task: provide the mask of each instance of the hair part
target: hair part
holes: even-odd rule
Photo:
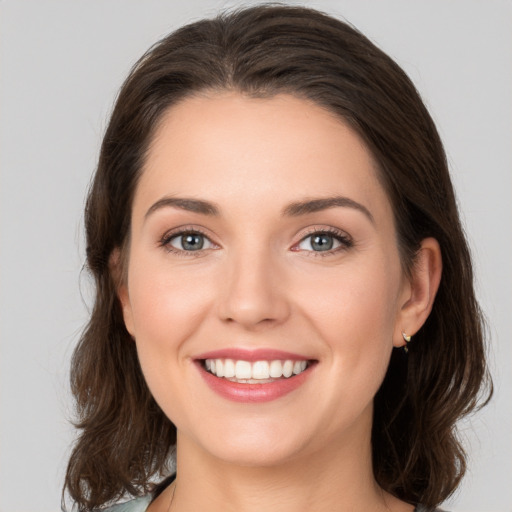
[[[69,461],[64,488],[82,511],[94,509],[127,494],[135,496],[148,491],[151,481],[167,472],[166,463],[176,440],[176,429],[156,404],[143,378],[134,343],[126,329],[117,294],[119,276],[112,271],[111,256],[117,250],[126,258],[133,198],[155,130],[167,110],[190,95],[212,91],[233,91],[256,98],[288,93],[320,105],[351,126],[365,142],[379,165],[379,176],[392,205],[403,269],[410,270],[423,238],[434,237],[441,246],[444,272],[432,312],[410,346],[408,355],[395,349],[383,384],[376,396],[372,442],[374,473],[379,486],[406,502],[436,506],[454,491],[465,471],[465,454],[456,434],[455,422],[490,397],[491,387],[486,367],[482,315],[474,294],[471,259],[459,217],[443,146],[433,122],[411,81],[397,64],[354,28],[313,9],[284,6],[259,6],[235,11],[187,25],[158,42],[137,62],[122,87],[104,137],[97,169],[86,204],[87,265],[96,282],[96,297],[93,311],[72,358],[71,385],[76,401],[79,435]]]

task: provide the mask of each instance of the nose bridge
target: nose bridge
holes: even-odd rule
[[[226,262],[225,280],[221,285],[224,289],[221,295],[220,316],[223,320],[241,324],[248,329],[265,323],[280,323],[289,315],[289,306],[284,288],[282,284],[282,271],[280,271],[278,259],[268,246],[251,243],[232,250]]]

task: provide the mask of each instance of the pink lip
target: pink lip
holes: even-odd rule
[[[253,350],[237,348],[227,348],[204,353],[194,357],[195,360],[214,359],[227,359],[242,360],[251,362],[263,360],[286,360],[301,361],[311,359],[309,358],[298,354],[272,349],[257,349]]]
[[[280,378],[268,383],[248,384],[233,382],[225,378],[217,377],[206,370],[203,365],[203,359],[219,359],[228,358],[247,361],[268,360],[306,360],[304,356],[273,350],[263,350],[249,351],[241,349],[226,349],[203,354],[196,358],[195,362],[201,376],[210,388],[222,397],[235,402],[254,403],[268,402],[284,396],[300,387],[310,375],[316,365],[313,361],[304,372],[287,378]]]

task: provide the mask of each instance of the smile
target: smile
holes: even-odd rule
[[[223,398],[237,402],[256,403],[270,401],[280,398],[299,388],[305,383],[318,361],[299,355],[273,350],[261,350],[227,349],[204,354],[193,359],[202,377],[211,390]]]
[[[304,360],[300,361],[286,360],[263,360],[252,362],[243,360],[223,359],[204,359],[204,366],[207,371],[219,378],[226,378],[233,382],[256,384],[266,382],[270,382],[276,379],[285,378],[289,378],[293,375],[298,375],[307,369],[308,362]]]

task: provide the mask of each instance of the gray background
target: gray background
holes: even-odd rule
[[[167,1],[94,0],[56,1],[0,0],[0,358],[0,512],[51,512],[60,508],[60,490],[73,431],[68,422],[73,410],[67,385],[69,358],[87,314],[91,294],[86,276],[79,276],[84,256],[82,211],[85,191],[95,164],[102,133],[117,90],[135,59],[159,38],[185,22],[215,14],[219,9],[240,3],[212,0]],[[413,79],[426,101],[444,139],[476,266],[479,297],[490,322],[492,345],[491,361],[497,392],[490,407],[463,425],[462,432],[469,445],[470,471],[459,493],[444,506],[455,512],[512,511],[512,382],[511,378],[512,248],[512,149],[512,5],[510,1],[489,0],[385,1],[319,0],[302,3],[348,19],[398,61]]]

